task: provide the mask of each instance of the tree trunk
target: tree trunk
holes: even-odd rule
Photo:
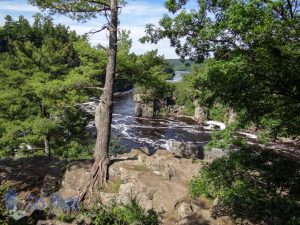
[[[97,136],[96,145],[94,153],[94,160],[95,160],[93,168],[91,172],[90,182],[85,189],[81,195],[79,200],[84,200],[85,197],[91,198],[94,189],[97,185],[103,187],[106,183],[108,173],[109,157],[109,148],[111,129],[112,116],[113,104],[113,89],[115,78],[116,65],[117,49],[117,35],[118,15],[117,0],[110,0],[110,14],[109,35],[108,63],[106,70],[106,76],[105,83],[102,96],[101,94],[100,102],[96,110],[95,118],[95,122],[97,130]]]
[[[44,149],[45,153],[49,158],[51,156],[50,153],[51,155],[50,150],[50,140],[49,136],[46,136],[44,139]]]

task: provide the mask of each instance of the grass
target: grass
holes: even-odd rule
[[[146,164],[140,164],[142,165],[137,165],[133,168],[137,171],[144,172],[149,171],[149,170]]]
[[[105,189],[105,192],[112,193],[118,193],[121,185],[122,183],[121,179],[119,178],[116,179],[108,181],[107,185]]]

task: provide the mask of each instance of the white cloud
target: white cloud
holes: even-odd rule
[[[167,12],[167,11],[163,6],[159,5],[151,4],[148,2],[143,1],[141,2],[129,2],[121,11],[121,15],[129,16],[127,15],[134,16],[149,16],[151,17],[159,14],[160,15]]]
[[[1,11],[9,11],[20,12],[27,13],[25,12],[30,12],[34,13],[39,11],[39,9],[38,8],[28,4],[27,5],[25,1],[24,3],[9,1],[1,1],[0,3],[0,7]]]
[[[120,28],[132,31],[130,35],[133,41],[132,51],[138,54],[142,54],[149,50],[158,49],[158,53],[161,55],[165,55],[166,58],[179,58],[175,53],[174,48],[170,48],[169,41],[165,40],[160,41],[157,45],[147,43],[142,45],[139,41],[140,38],[145,35],[144,32],[146,24],[151,23],[157,25],[160,19],[167,10],[163,7],[163,3],[159,4],[151,1],[144,1],[146,0],[139,1],[129,0],[127,5],[123,8],[119,17],[120,21]],[[32,15],[37,12],[39,12],[39,8],[27,4],[27,0],[10,0],[12,1],[4,0],[5,1],[0,0],[0,24],[4,24],[3,15],[11,14],[16,19],[18,16],[23,14],[32,23]],[[64,16],[60,15],[53,16],[54,22],[56,24],[60,23],[69,26],[71,30],[75,30],[80,35],[90,32],[92,30],[99,30],[106,21],[105,18],[101,17],[89,21],[85,23],[80,23]],[[108,33],[105,31],[100,32],[90,37],[90,41],[92,45],[96,45],[99,43],[107,47],[108,43]]]

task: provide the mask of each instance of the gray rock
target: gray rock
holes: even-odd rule
[[[143,112],[143,103],[141,102],[136,102],[135,107],[135,116],[139,117],[142,116]]]
[[[180,157],[189,158],[196,158],[203,159],[203,153],[204,151],[203,146],[200,145],[195,143],[189,142],[182,142],[173,141],[171,144],[170,151],[175,155]]]
[[[207,117],[205,111],[203,107],[198,106],[196,107],[195,108],[194,118],[198,123],[202,123],[206,121]]]
[[[142,118],[143,117],[152,118],[154,115],[154,109],[153,105],[147,104],[143,104]]]

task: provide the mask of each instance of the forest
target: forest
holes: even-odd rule
[[[129,224],[152,225],[160,224],[197,225],[235,224],[264,225],[296,225],[300,223],[300,0],[276,0],[272,1],[256,0],[172,0],[158,1],[168,13],[163,14],[158,23],[145,23],[143,36],[139,36],[139,42],[154,48],[141,54],[134,51],[136,43],[130,30],[122,29],[122,13],[131,5],[139,4],[134,1],[106,0],[85,1],[73,0],[24,0],[28,6],[34,6],[40,12],[35,12],[32,17],[6,15],[0,29],[0,224],[79,225],[125,225]],[[105,22],[98,32],[106,32],[108,44],[91,44],[90,33],[79,34],[66,24],[56,22],[56,15],[65,16],[78,23],[103,18]],[[165,40],[169,41],[171,48],[175,49],[178,59],[168,59],[154,46]]]

